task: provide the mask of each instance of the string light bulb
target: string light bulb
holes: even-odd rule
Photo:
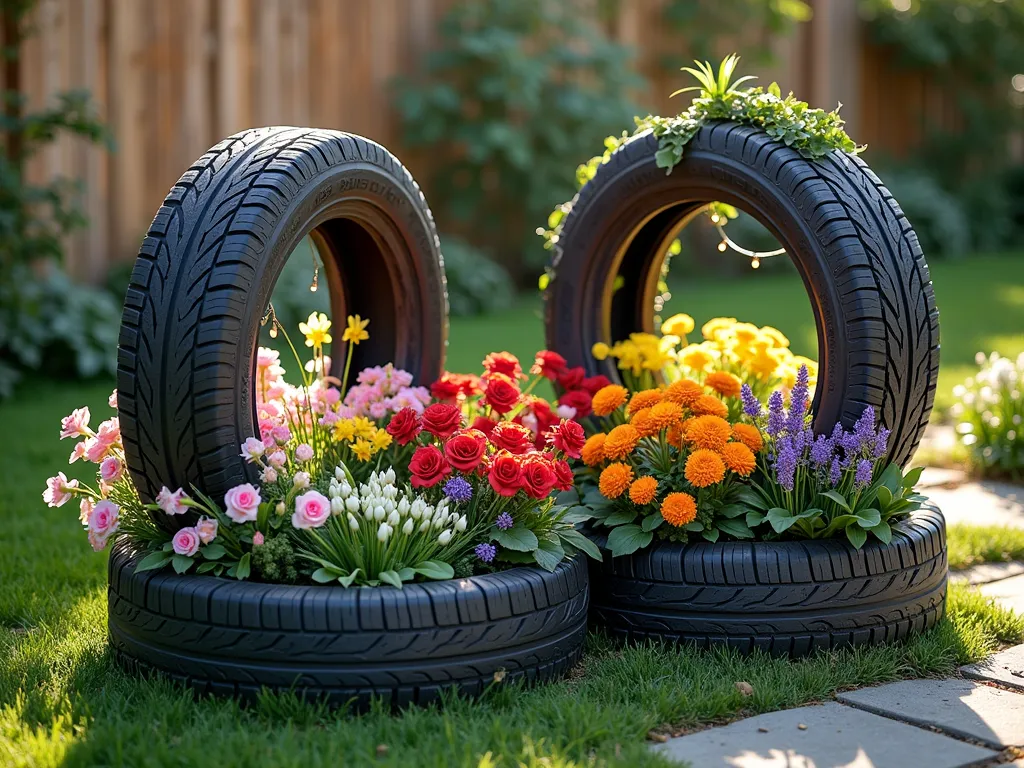
[[[725,232],[724,224],[728,222],[709,205],[705,210],[709,212],[709,217],[722,239],[717,247],[719,252],[725,252],[728,248],[751,259],[751,268],[756,269],[760,268],[760,259],[781,255],[786,253],[785,247],[770,251],[754,251],[744,248],[733,241]]]
[[[310,292],[313,293],[317,292],[318,286],[318,280],[319,264],[318,264],[315,250],[312,253],[312,259],[314,268],[312,280],[311,284],[309,288]]]
[[[754,269],[758,269],[760,266],[760,259],[755,257],[756,258],[752,258],[751,263],[751,268]]]
[[[718,249],[720,252],[724,252],[727,250],[728,246],[727,242],[724,240],[718,244]]]

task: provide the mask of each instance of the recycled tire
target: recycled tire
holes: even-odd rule
[[[819,160],[809,160],[761,130],[721,120],[702,127],[687,145],[681,162],[667,174],[655,164],[659,141],[650,133],[640,134],[615,152],[580,191],[564,223],[553,257],[553,275],[546,293],[546,345],[592,374],[603,373],[616,381],[618,374],[612,360],[598,362],[589,354],[594,343],[617,341],[636,331],[653,332],[653,309],[664,253],[681,228],[712,200],[731,204],[758,218],[786,248],[802,277],[814,311],[819,341],[819,374],[813,407],[817,423],[829,429],[838,421],[850,428],[867,405],[875,406],[882,424],[892,430],[889,458],[903,466],[912,455],[926,426],[933,403],[939,363],[938,318],[930,277],[916,234],[893,197],[860,157],[836,151]]]
[[[553,573],[524,567],[470,578],[393,587],[361,588],[273,585],[211,577],[135,570],[136,556],[130,544],[118,543],[109,560],[109,638],[117,657],[129,669],[160,672],[205,693],[252,699],[264,688],[276,691],[292,690],[303,697],[364,710],[375,696],[397,707],[433,702],[446,689],[458,688],[463,695],[478,695],[494,681],[522,680],[531,683],[552,679],[570,670],[581,657],[586,631],[589,592],[587,567],[581,557],[560,564]]]
[[[125,299],[118,349],[118,409],[128,468],[144,501],[151,501],[162,485],[187,488],[193,483],[217,500],[231,486],[255,479],[254,469],[239,456],[239,444],[256,433],[252,384],[259,331],[276,282],[292,250],[307,235],[313,236],[326,273],[337,345],[345,315],[356,314],[372,319],[370,339],[356,346],[352,369],[391,362],[427,382],[442,373],[447,339],[447,297],[443,265],[433,219],[417,184],[394,156],[369,139],[337,131],[274,127],[248,130],[221,141],[193,164],[173,187],[155,217],[142,244]]]
[[[873,539],[858,551],[844,539],[776,542],[682,543],[659,542],[634,555],[612,558],[608,551],[603,563],[591,563],[592,625],[626,640],[691,641],[699,646],[726,645],[745,653],[759,650],[775,655],[798,657],[819,650],[890,643],[931,628],[944,614],[948,571],[944,519],[939,509],[925,507],[894,526],[889,546]]]

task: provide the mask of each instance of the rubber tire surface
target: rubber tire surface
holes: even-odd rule
[[[477,695],[504,669],[507,680],[524,679],[530,683],[551,679],[569,670],[580,658],[585,637],[589,595],[587,567],[580,557],[560,565],[553,573],[527,567],[454,581],[406,585],[403,589],[271,585],[173,573],[134,572],[135,560],[129,545],[121,543],[114,547],[109,563],[109,637],[118,656],[127,666],[163,672],[204,692],[252,698],[265,686],[276,691],[295,687],[300,695],[341,704],[354,700],[358,709],[367,706],[372,695],[382,697],[397,706],[434,701],[443,689],[457,686],[464,694]]]
[[[634,331],[653,330],[653,294],[664,248],[685,214],[712,200],[729,203],[757,216],[788,250],[802,275],[818,324],[820,375],[814,407],[818,423],[829,430],[839,420],[850,428],[866,405],[874,405],[882,423],[891,430],[890,458],[903,466],[912,455],[928,422],[938,374],[938,318],[930,277],[916,234],[890,193],[859,157],[837,152],[812,162],[756,128],[720,121],[702,128],[686,147],[683,159],[668,176],[654,161],[659,142],[652,134],[640,135],[616,151],[581,190],[565,220],[553,258],[554,276],[546,293],[546,345],[592,374],[602,373],[617,381],[614,361],[597,362],[589,353],[593,343],[618,341]],[[611,299],[610,279],[621,271],[626,283]],[[625,252],[621,250],[634,232],[636,236]]]
[[[254,469],[239,456],[239,444],[255,433],[252,382],[260,323],[277,279],[293,248],[317,223],[333,229],[335,240],[346,246],[345,261],[340,265],[346,310],[372,319],[370,340],[357,346],[352,369],[391,361],[428,383],[442,372],[447,339],[447,301],[442,261],[432,216],[416,183],[394,156],[373,141],[337,131],[276,127],[247,130],[222,141],[200,158],[175,184],[155,217],[141,247],[125,300],[119,341],[117,382],[120,423],[129,470],[143,500],[151,501],[162,485],[187,488],[194,483],[218,501],[229,487],[255,479]],[[336,348],[345,318],[334,317]],[[367,257],[379,252],[387,263]]]
[[[756,648],[776,655],[803,656],[816,650],[888,643],[932,627],[944,614],[947,578],[947,561],[944,518],[936,508],[923,508],[895,527],[893,539],[888,547],[873,539],[858,552],[844,540],[783,542],[674,544],[662,541],[635,555],[613,558],[606,552],[604,563],[591,563],[592,625],[629,640],[693,641],[701,646],[727,645],[748,653]]]

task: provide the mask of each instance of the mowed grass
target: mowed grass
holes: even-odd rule
[[[996,525],[982,526],[963,524],[957,524],[948,527],[948,559],[950,569],[963,569],[980,563],[1005,562],[1016,560],[1024,560],[1024,529]]]
[[[951,589],[948,616],[934,631],[903,645],[820,655],[798,662],[691,648],[621,647],[594,633],[583,662],[566,681],[530,690],[498,684],[478,704],[451,698],[444,708],[414,709],[395,715],[381,708],[359,716],[302,703],[287,695],[270,695],[246,710],[231,701],[204,699],[165,681],[134,679],[113,664],[106,642],[106,555],[90,552],[72,506],[47,510],[39,497],[46,476],[66,467],[70,444],[56,441],[58,419],[76,406],[89,404],[97,420],[105,414],[109,383],[74,386],[35,383],[22,389],[17,399],[0,405],[0,417],[11,447],[0,466],[0,723],[0,766],[302,766],[517,766],[664,765],[647,749],[647,732],[694,726],[829,698],[839,689],[908,677],[950,674],[957,665],[983,656],[999,644],[1024,641],[1024,619],[995,608],[974,592]],[[736,681],[750,682],[755,694],[745,699],[733,686]],[[82,463],[70,467],[71,474],[85,478]]]

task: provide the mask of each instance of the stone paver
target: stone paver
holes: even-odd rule
[[[994,582],[1024,574],[1024,562],[1010,561],[1011,562],[982,563],[960,571],[951,571],[949,577],[951,582],[978,585]]]
[[[1019,614],[1024,615],[1024,574],[1010,578],[982,585],[979,590],[985,595],[996,599],[999,604],[1015,611]]]
[[[963,523],[977,525],[1002,525],[1024,528],[1024,487],[993,481],[967,483],[955,488],[933,487],[921,490],[942,511],[948,524]]]
[[[979,663],[961,667],[961,673],[968,677],[992,681],[1008,687],[1012,687],[1024,691],[1024,643],[1000,652]]]
[[[917,488],[922,489],[946,486],[952,488],[968,482],[968,476],[963,470],[937,467],[926,467],[922,473],[917,484]]]
[[[720,727],[672,739],[652,748],[671,759],[688,762],[698,768],[824,768],[828,766],[851,768],[902,768],[925,764],[930,768],[951,768],[969,765],[993,756],[994,752],[926,730],[901,723],[833,702],[755,716]]]
[[[837,698],[841,701],[870,711],[928,727],[934,726],[954,735],[977,740],[997,748],[1024,744],[1024,694],[1015,693],[971,681],[951,679],[947,680],[916,680],[894,683],[840,694]]]

